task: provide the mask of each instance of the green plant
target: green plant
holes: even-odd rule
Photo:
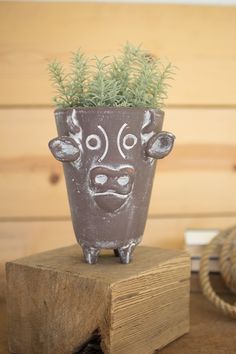
[[[57,94],[54,98],[54,102],[58,108],[74,107],[78,106],[82,107],[105,106],[142,107],[147,107],[158,108],[162,107],[166,98],[169,85],[168,81],[172,79],[174,74],[174,68],[171,63],[164,64],[160,59],[156,59],[152,57],[139,46],[137,47],[127,42],[123,48],[121,54],[112,60],[108,57],[100,59],[96,57],[91,59],[87,58],[80,50],[72,54],[71,69],[70,73],[66,74],[61,63],[55,60],[49,64],[49,73],[53,84]]]

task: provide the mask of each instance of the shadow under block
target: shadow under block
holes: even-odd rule
[[[113,256],[112,251],[106,251],[100,256],[97,265],[90,265],[85,263],[79,246],[75,245],[38,254],[7,263],[6,267],[8,288],[7,300],[8,306],[9,332],[9,347],[11,352],[21,354],[64,354],[75,353],[97,330],[101,337],[101,348],[105,354],[153,354],[155,350],[160,348],[189,331],[189,292],[190,262],[189,257],[185,252],[140,246],[136,248],[133,260],[129,265],[120,264],[119,259]]]

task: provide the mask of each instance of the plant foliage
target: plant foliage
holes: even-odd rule
[[[164,62],[151,56],[139,46],[137,47],[127,42],[123,48],[120,55],[116,57],[112,60],[108,57],[100,59],[96,57],[91,59],[88,58],[79,50],[72,54],[70,66],[70,72],[66,74],[62,65],[59,61],[55,60],[49,64],[49,71],[50,77],[57,94],[54,98],[55,105],[59,108],[75,107],[77,106],[84,107],[103,106],[144,107],[159,108],[163,106],[167,95],[169,84],[169,80],[173,79],[175,68],[171,63],[164,64]]]

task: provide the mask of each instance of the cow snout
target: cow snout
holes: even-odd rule
[[[112,193],[122,195],[124,196],[129,194],[131,191],[134,179],[134,169],[131,167],[124,167],[117,170],[99,166],[92,169],[90,173],[90,186],[92,190],[96,193]]]

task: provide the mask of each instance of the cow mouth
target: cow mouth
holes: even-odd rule
[[[120,209],[122,206],[126,201],[129,195],[130,194],[122,194],[112,191],[107,191],[105,192],[99,192],[94,194],[94,199],[97,205],[101,208],[107,212],[113,212]]]
[[[95,193],[95,196],[113,196],[123,199],[125,199],[129,196],[127,195],[122,194],[112,191],[107,191],[105,192]]]

